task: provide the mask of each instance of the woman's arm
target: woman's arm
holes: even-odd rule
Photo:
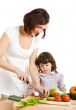
[[[35,64],[35,60],[37,56],[38,50],[39,49],[35,49],[32,54],[32,55],[29,60],[29,71],[33,82],[35,87],[40,91],[40,94],[41,92],[43,96],[45,91],[45,90],[40,84],[40,79],[38,75],[38,69]]]
[[[35,60],[37,56],[38,50],[39,49],[35,49],[32,54],[29,60],[29,70],[31,77],[33,81],[36,85],[40,85],[40,80],[38,76],[38,70],[35,64]]]
[[[9,44],[9,39],[6,33],[4,33],[1,38],[0,41],[0,68],[2,68],[9,71],[16,73],[19,79],[22,80],[26,80],[26,78],[23,71],[22,71],[18,68],[14,66],[9,63],[4,59],[3,58],[3,57],[7,51]]]
[[[15,72],[15,67],[10,65],[7,61],[3,59],[3,57],[7,50],[9,45],[9,39],[7,35],[5,34],[7,33],[4,33],[1,38],[0,41],[0,68],[2,68],[12,72]]]

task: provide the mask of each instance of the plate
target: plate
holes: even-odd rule
[[[47,104],[54,105],[62,105],[67,106],[71,104],[70,100],[69,102],[60,102],[52,101],[40,100],[39,102],[43,104]]]

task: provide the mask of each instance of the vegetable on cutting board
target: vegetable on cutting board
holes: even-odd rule
[[[16,102],[16,107],[20,108],[28,106],[32,106],[36,104],[39,104],[39,99],[35,97],[31,96],[27,97],[23,99],[20,100],[22,101]]]
[[[21,97],[21,100],[19,96],[18,99],[15,99],[18,97],[13,97],[13,99],[17,100],[16,101],[20,101],[18,102],[16,102],[15,105],[16,107],[20,108],[28,106],[32,106],[36,104],[43,104],[41,103],[50,104],[54,104],[65,105],[69,105],[70,103],[70,98],[68,101],[64,101],[66,100],[62,99],[62,95],[63,96],[67,93],[65,93],[56,88],[54,90],[54,88],[50,90],[48,94],[45,94],[45,98],[43,99],[42,99],[38,96],[29,96],[25,98],[22,99]],[[12,97],[9,98],[11,99]],[[64,98],[66,97],[63,97]]]

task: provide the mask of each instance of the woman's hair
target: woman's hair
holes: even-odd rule
[[[24,29],[27,33],[31,33],[31,31],[35,26],[40,25],[47,25],[45,24],[49,23],[49,21],[50,17],[48,13],[45,9],[40,8],[36,8],[38,9],[35,9],[24,15],[24,20],[23,18],[24,25]],[[44,34],[42,38],[45,37],[46,29],[43,30]]]
[[[35,63],[39,68],[40,64],[44,64],[51,63],[52,65],[51,71],[53,71],[58,72],[56,70],[57,68],[55,60],[51,53],[47,52],[42,52],[38,57],[37,59],[36,57]]]

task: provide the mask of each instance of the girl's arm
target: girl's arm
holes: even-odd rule
[[[66,87],[64,83],[64,79],[63,81],[64,77],[63,74],[60,74],[58,83],[58,87],[61,91],[66,92]]]

